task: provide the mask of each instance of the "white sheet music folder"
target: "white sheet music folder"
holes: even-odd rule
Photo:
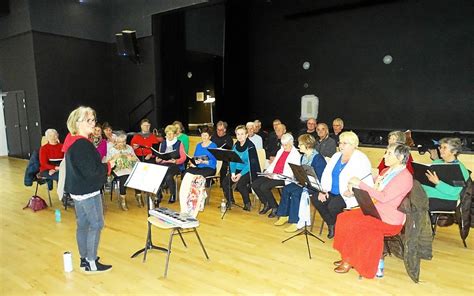
[[[147,192],[156,194],[160,187],[162,183],[168,168],[167,166],[164,166],[142,162],[137,162],[125,183],[125,186]]]

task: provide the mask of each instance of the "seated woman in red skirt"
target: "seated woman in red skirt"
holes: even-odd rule
[[[373,278],[376,274],[379,260],[382,256],[384,240],[384,236],[392,236],[398,234],[401,230],[405,221],[405,215],[397,209],[404,198],[411,190],[413,183],[413,178],[411,174],[405,167],[410,154],[410,149],[402,144],[390,144],[384,156],[385,165],[388,167],[376,178],[374,188],[367,185],[357,177],[349,180],[349,191],[353,187],[357,187],[368,192],[373,200],[382,220],[369,216],[364,215],[360,209],[349,211],[339,214],[336,224],[336,232],[333,247],[341,253],[341,260],[333,263],[337,266],[334,270],[338,273],[346,273],[353,267],[362,277]]]

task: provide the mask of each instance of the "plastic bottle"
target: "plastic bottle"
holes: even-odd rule
[[[72,272],[73,268],[72,261],[72,256],[71,252],[67,251],[68,252],[64,252],[63,256],[64,266],[64,271],[67,272]]]
[[[224,213],[226,210],[226,203],[225,199],[222,199],[220,209],[221,213]]]
[[[55,221],[57,222],[61,222],[61,213],[59,209],[55,209]]]
[[[379,260],[378,269],[376,275],[377,278],[382,278],[384,275],[384,260],[383,258]]]

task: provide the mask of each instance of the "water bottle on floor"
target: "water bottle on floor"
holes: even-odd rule
[[[68,252],[64,252],[63,257],[64,267],[64,271],[67,272],[72,272],[73,268],[72,261],[72,256],[71,252],[67,251]]]
[[[222,199],[221,203],[220,208],[221,213],[224,213],[226,210],[226,203],[225,199]]]
[[[55,209],[55,221],[57,222],[61,222],[61,213],[59,209]]]
[[[376,275],[377,278],[382,278],[384,275],[384,260],[383,258],[379,260],[378,269]]]

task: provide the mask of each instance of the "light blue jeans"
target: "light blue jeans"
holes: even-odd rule
[[[103,211],[101,194],[96,194],[98,195],[79,201],[75,201],[75,207],[77,227],[76,236],[78,247],[81,258],[86,258],[89,260],[96,260],[97,256],[97,252],[101,231],[104,225]]]

